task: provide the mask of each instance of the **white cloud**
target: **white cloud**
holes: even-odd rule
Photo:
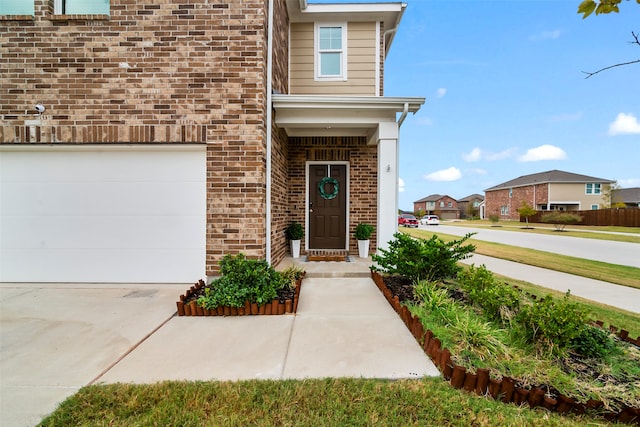
[[[462,176],[461,172],[458,168],[450,167],[450,168],[434,172],[424,175],[424,179],[430,181],[454,181],[459,180]]]
[[[512,156],[515,150],[513,148],[509,148],[500,152],[492,152],[483,150],[475,146],[469,153],[464,153],[462,157],[465,161],[470,162],[474,162],[482,160],[489,161],[493,161],[502,160],[508,158]]]
[[[403,179],[401,178],[399,178],[398,181],[398,191],[400,192],[404,192],[405,190],[405,184]]]
[[[529,36],[529,40],[534,41],[549,39],[555,39],[559,38],[561,34],[561,30],[557,29],[553,30],[551,30],[543,31],[539,33],[535,34]]]
[[[640,123],[636,117],[632,114],[619,113],[614,122],[609,125],[609,129],[608,134],[612,136],[618,135],[631,134],[640,134]]]
[[[447,92],[447,89],[445,88],[438,88],[436,92],[436,94],[437,98],[441,98],[445,96]]]
[[[481,152],[480,148],[475,147],[469,153],[465,154],[463,154],[463,159],[468,162],[475,162],[480,160],[482,155],[482,150]]]
[[[533,148],[528,150],[527,153],[519,157],[518,160],[521,162],[529,162],[547,160],[561,160],[567,158],[566,152],[560,148],[549,144],[545,144],[538,147]]]

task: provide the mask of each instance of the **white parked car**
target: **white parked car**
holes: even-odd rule
[[[422,217],[421,222],[424,225],[439,225],[439,217],[436,215],[424,215],[426,216]]]

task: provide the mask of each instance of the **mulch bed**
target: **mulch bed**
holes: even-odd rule
[[[532,408],[540,406],[559,413],[582,413],[589,409],[598,410],[606,420],[628,423],[640,424],[640,408],[626,407],[618,412],[603,410],[604,402],[592,400],[582,403],[560,393],[553,387],[546,385],[535,387],[527,387],[516,379],[504,376],[500,381],[491,378],[489,369],[476,368],[476,373],[467,373],[466,368],[453,364],[450,350],[441,348],[441,341],[429,330],[425,331],[418,317],[411,314],[406,306],[402,304],[416,302],[411,280],[401,276],[381,275],[372,271],[372,277],[380,290],[431,359],[441,372],[444,378],[454,387],[481,395],[488,395],[505,403],[526,404]],[[616,334],[619,339],[640,347],[640,337],[632,339],[625,330],[618,332],[618,327],[610,326],[609,330]],[[579,367],[587,369],[586,365],[572,357],[569,369]],[[452,297],[456,299],[466,299],[456,291]],[[599,321],[595,324],[603,328],[603,322]]]
[[[214,309],[206,309],[197,305],[197,300],[200,296],[204,296],[207,285],[201,280],[195,284],[182,295],[176,303],[178,312],[178,316],[232,316],[255,315],[277,315],[294,313],[297,311],[297,307],[302,281],[301,277],[296,283],[295,288],[283,288],[277,291],[277,297],[272,301],[261,306],[247,301],[243,307],[218,307]]]

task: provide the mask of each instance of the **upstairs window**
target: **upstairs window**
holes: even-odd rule
[[[110,15],[110,0],[55,0],[54,5],[54,13],[58,15],[86,14],[97,15]]]
[[[586,186],[586,194],[591,195],[597,195],[601,194],[601,184],[599,183],[587,183]]]
[[[18,0],[0,0],[0,15],[34,15],[34,1]]]
[[[315,51],[316,49],[316,62],[315,66],[316,72],[316,79],[321,80],[346,80],[346,45],[347,37],[346,24],[324,25],[316,24]]]

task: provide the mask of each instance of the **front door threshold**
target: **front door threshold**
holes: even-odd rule
[[[349,262],[349,253],[347,250],[333,249],[311,249],[307,251],[307,261],[328,261]]]

